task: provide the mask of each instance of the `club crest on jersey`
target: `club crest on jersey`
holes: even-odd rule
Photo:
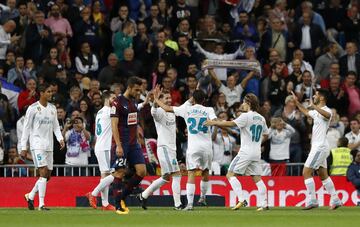
[[[117,107],[113,106],[111,108],[111,114],[115,114],[116,112],[116,108]]]
[[[37,107],[37,109],[40,113],[41,110],[41,107]]]

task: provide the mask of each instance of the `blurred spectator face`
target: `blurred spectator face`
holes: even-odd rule
[[[262,108],[266,113],[270,112],[271,108],[271,105],[269,101],[265,101],[263,104]]]
[[[354,19],[358,16],[358,8],[355,6],[354,6],[349,9],[349,13],[348,14],[349,18]]]
[[[76,132],[81,132],[83,128],[83,121],[79,119],[78,119],[74,120],[74,122],[73,127]]]
[[[58,18],[60,15],[60,10],[59,5],[58,7],[55,3],[51,8],[51,15],[56,18]]]
[[[118,63],[118,59],[116,55],[114,54],[110,54],[108,58],[108,62],[109,66],[113,67],[114,68],[116,67]]]
[[[157,5],[152,5],[150,9],[150,13],[151,17],[156,18],[159,14],[159,9]]]
[[[24,62],[25,64],[24,59],[23,57],[17,57],[16,60],[16,67],[19,69],[23,69],[24,67]]]
[[[352,42],[348,42],[347,44],[346,42],[346,53],[349,55],[354,55],[357,51],[357,49],[356,45]]]
[[[17,150],[15,147],[13,147],[9,149],[8,152],[9,164],[16,164],[14,162],[17,157],[18,159],[18,155]],[[11,160],[11,163],[10,162]]]
[[[313,4],[309,3],[311,2],[305,1],[301,4],[301,9],[304,14],[304,12],[311,13],[312,11],[312,7],[311,5]]]
[[[188,46],[189,41],[188,40],[186,37],[179,37],[178,39],[178,43],[180,48],[187,48]]]
[[[178,5],[184,5],[185,4],[185,0],[177,0]]]
[[[124,60],[127,61],[133,61],[134,57],[134,53],[133,49],[129,48],[128,48],[124,50]]]
[[[159,32],[157,36],[157,41],[162,42],[160,43],[164,43],[166,40],[166,36],[164,32]]]
[[[91,80],[90,85],[90,91],[95,92],[99,92],[100,86],[100,85],[99,81],[95,80]]]
[[[187,80],[187,85],[189,88],[190,89],[196,89],[197,85],[197,81],[196,78],[192,77],[188,77]]]
[[[64,40],[58,40],[57,45],[56,43],[56,48],[61,52],[65,51],[65,47],[66,47]]]
[[[169,77],[171,81],[175,81],[177,78],[177,71],[174,69],[172,68],[168,70],[167,73],[167,77]]]
[[[286,90],[289,94],[291,91],[294,91],[294,85],[292,81],[289,81],[286,86]]]
[[[172,81],[169,77],[165,77],[162,82],[162,84],[164,88],[165,89],[169,91],[171,90],[172,86]]]
[[[226,34],[231,32],[231,27],[229,23],[224,23],[222,27],[222,31],[225,35]]]
[[[58,50],[55,48],[51,48],[50,51],[50,59],[57,59],[58,55]]]
[[[56,84],[54,84],[50,86],[51,88],[52,93],[54,94],[58,93],[58,85]]]
[[[228,120],[228,116],[226,112],[221,112],[218,116],[219,119],[227,121],[225,120]]]
[[[34,19],[36,24],[39,25],[43,25],[45,20],[45,16],[43,12],[39,11],[40,12],[35,13],[35,17]]]
[[[333,77],[335,78],[331,78],[330,81],[329,85],[330,87],[330,91],[337,91],[339,89],[340,85],[340,77]]]
[[[197,71],[197,66],[195,64],[191,64],[187,66],[189,67],[188,68],[187,73],[191,75],[196,75]]]
[[[236,79],[234,75],[230,75],[227,79],[227,87],[229,87],[231,89],[235,87],[236,85]]]
[[[223,45],[219,44],[218,43],[215,47],[214,53],[215,52],[217,54],[221,54],[219,55],[224,54],[224,50]]]
[[[83,20],[83,21],[88,22],[90,19],[91,9],[87,7],[85,7],[81,12],[80,14]]]
[[[137,31],[139,35],[141,35],[146,34],[147,30],[146,32],[146,25],[145,27],[144,23],[139,23],[137,26]]]
[[[209,16],[210,17],[206,17],[204,23],[205,23],[205,27],[207,32],[214,32],[212,31],[216,30],[216,24],[214,18]]]
[[[143,92],[147,91],[148,84],[147,80],[143,79],[142,78],[142,83],[141,88],[142,92]]]
[[[304,55],[302,51],[298,49],[294,51],[293,59],[294,58],[295,59],[299,59],[302,63]]]
[[[32,59],[28,59],[26,62],[26,68],[30,70],[34,68],[34,64]]]
[[[26,87],[28,91],[35,91],[36,89],[36,81],[33,79],[29,79],[26,84]]]
[[[292,62],[293,71],[297,73],[298,73],[300,72],[301,74],[301,61],[298,59],[294,59]]]
[[[354,86],[356,81],[356,76],[352,74],[348,74],[346,77],[345,82],[347,86]]]
[[[81,100],[79,105],[80,107],[81,112],[86,112],[88,109],[88,105],[86,101],[85,100]]]
[[[218,99],[218,103],[222,105],[224,105],[226,102],[226,97],[224,93],[219,93]]]
[[[281,64],[276,63],[276,66],[274,70],[273,68],[273,73],[278,76],[281,76],[282,75],[282,71],[284,66]]]
[[[161,62],[163,61],[159,62],[157,69],[158,72],[160,73],[164,73],[166,69],[166,65],[165,62]]]
[[[66,116],[66,113],[64,109],[62,108],[57,108],[57,116],[59,120],[64,120]]]
[[[80,112],[78,110],[74,110],[71,115],[71,120],[73,120],[78,117],[80,117]]]
[[[90,54],[91,52],[90,46],[89,43],[85,42],[81,45],[81,52],[84,54]]]
[[[271,22],[271,27],[274,31],[279,32],[281,32],[283,27],[283,22],[279,19],[273,19]]]
[[[18,8],[20,16],[26,16],[27,14],[27,5],[25,4],[20,4]]]
[[[339,75],[340,69],[339,65],[338,63],[334,63],[330,65],[330,69],[329,72],[330,70],[330,75]]]
[[[303,15],[303,23],[306,25],[310,25],[311,23],[311,17],[310,13],[306,12],[304,12]]]
[[[360,126],[359,122],[356,120],[351,120],[350,123],[350,127],[352,132],[356,134],[359,132]]]
[[[272,62],[278,62],[280,60],[280,56],[278,52],[276,50],[272,50],[271,52],[270,50],[269,57],[269,61]]]
[[[82,94],[82,93],[79,87],[72,87],[70,90],[70,95],[71,99],[75,101],[79,100]]]
[[[257,58],[255,56],[255,51],[253,47],[247,47],[245,50],[245,54],[244,54],[246,59],[253,59]]]
[[[95,107],[99,107],[103,104],[102,103],[101,95],[97,93],[93,95],[92,98],[92,102]]]
[[[295,109],[296,107],[295,101],[293,99],[289,99],[289,101],[285,103],[286,106],[292,109]]]
[[[310,85],[311,83],[311,74],[308,72],[304,72],[302,76],[303,83],[307,85]]]
[[[345,128],[347,128],[349,125],[349,121],[348,117],[344,116],[342,116],[341,118],[340,116],[340,121],[343,123]]]
[[[120,18],[120,19],[124,20],[127,19],[129,13],[128,8],[127,6],[121,6],[119,9],[118,14]]]
[[[93,4],[93,13],[99,13],[101,10],[101,3],[99,1],[95,1]]]
[[[167,5],[166,4],[166,0],[160,0],[158,3],[158,4],[160,11],[165,12],[166,10]]]
[[[6,55],[6,60],[11,64],[15,63],[15,54],[12,52],[8,52]]]
[[[239,16],[239,22],[243,25],[247,24],[248,22],[248,15],[245,13],[240,13]]]
[[[7,0],[7,6],[12,10],[16,8],[16,0]]]
[[[179,30],[182,32],[188,32],[190,27],[188,20],[185,19],[183,20],[179,23]]]
[[[336,44],[332,44],[334,45],[331,45],[329,52],[334,55],[337,55],[338,53],[338,46]]]

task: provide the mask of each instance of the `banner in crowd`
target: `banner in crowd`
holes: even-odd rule
[[[48,184],[45,201],[47,206],[75,207],[77,198],[82,197],[88,192],[92,190],[99,182],[99,177],[52,177]],[[263,177],[264,181],[268,189],[268,196],[269,206],[303,206],[305,202],[305,196],[306,192],[302,177]],[[32,188],[37,179],[35,178],[0,178],[0,195],[2,199],[0,201],[0,207],[26,207],[26,203],[24,199],[24,194],[29,192]],[[208,194],[221,196],[225,198],[225,206],[234,206],[236,203],[236,197],[229,184],[226,177],[218,176],[213,176],[210,181],[210,188]],[[357,202],[357,193],[352,184],[347,181],[345,177],[333,177],[337,191],[345,206],[354,206]],[[245,196],[250,202],[250,206],[256,206],[257,192],[257,188],[250,177],[238,177],[243,186]],[[324,190],[320,180],[316,177],[316,189],[320,206],[328,206],[330,197]],[[159,190],[155,191],[154,196],[171,195],[171,184],[166,184]],[[142,187],[145,188],[158,177],[146,177],[142,182]],[[181,183],[182,195],[186,195],[186,182],[187,178],[183,176]],[[196,195],[200,194],[200,190],[199,185],[200,181],[200,177],[196,177]],[[38,199],[36,195],[35,201],[36,205]]]
[[[254,71],[259,72],[257,73],[261,74],[261,67],[260,63],[256,60],[221,60],[207,59],[204,62],[203,66],[202,64],[202,70],[204,70],[208,68],[227,68],[240,69]]]

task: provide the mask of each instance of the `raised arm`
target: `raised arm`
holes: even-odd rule
[[[174,110],[172,106],[169,106],[165,104],[161,101],[159,100],[160,92],[161,94],[160,87],[157,85],[154,90],[153,92],[154,94],[154,100],[156,104],[167,112],[174,112]]]
[[[208,71],[211,78],[214,82],[217,87],[219,88],[222,84],[220,80],[218,79],[216,74],[214,70],[209,68]]]
[[[251,78],[255,75],[255,72],[254,71],[250,71],[244,79],[242,80],[241,85],[244,90],[245,88],[247,85],[247,84]]]
[[[298,100],[298,97],[292,92],[291,92],[296,105],[298,108],[304,115],[309,116],[309,110],[304,107]]]
[[[233,121],[219,121],[211,120],[207,120],[204,125],[207,126],[211,126],[226,127],[232,127],[236,126],[236,123]]]
[[[331,116],[331,113],[328,112],[315,105],[311,104],[311,107],[318,112],[324,117],[328,120],[330,120]]]

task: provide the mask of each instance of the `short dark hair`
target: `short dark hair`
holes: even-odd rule
[[[201,90],[195,90],[193,93],[193,98],[196,104],[202,104],[204,103],[206,98],[206,94]]]
[[[251,93],[247,93],[249,94],[246,94],[244,98],[244,102],[248,103],[249,104],[252,111],[258,111],[260,107],[258,98],[255,94]]]
[[[112,91],[106,90],[108,91],[103,92],[102,94],[102,98],[103,102],[107,99],[109,99],[112,94],[116,94]]]
[[[349,121],[349,122],[356,121],[358,123],[360,123],[358,119],[354,117],[355,118],[351,118]]]
[[[84,119],[81,117],[75,117],[74,119],[74,123],[76,120],[80,120],[83,124],[84,123]]]
[[[135,86],[136,85],[137,85],[141,86],[142,84],[142,79],[136,76],[134,76],[130,77],[127,81],[127,86],[131,88]]]
[[[44,92],[49,88],[50,88],[51,85],[50,84],[45,82],[45,83],[39,85],[38,88],[38,92],[41,93],[39,92]]]
[[[348,146],[348,142],[349,142],[347,138],[346,137],[342,137],[338,139],[338,147],[347,147]]]
[[[353,159],[354,162],[355,160],[355,158],[358,152],[360,152],[360,150],[354,149],[352,150],[351,150],[350,154],[352,155]]]
[[[166,93],[167,94],[170,94],[170,92],[166,90],[163,90],[161,94],[159,96],[160,99],[164,97]]]
[[[328,90],[320,88],[320,89],[315,90],[318,92],[319,96],[320,95],[325,98],[326,102],[328,100],[329,94]]]
[[[351,75],[355,76],[356,79],[357,77],[357,73],[354,71],[348,71],[346,75],[346,77],[350,76]]]

